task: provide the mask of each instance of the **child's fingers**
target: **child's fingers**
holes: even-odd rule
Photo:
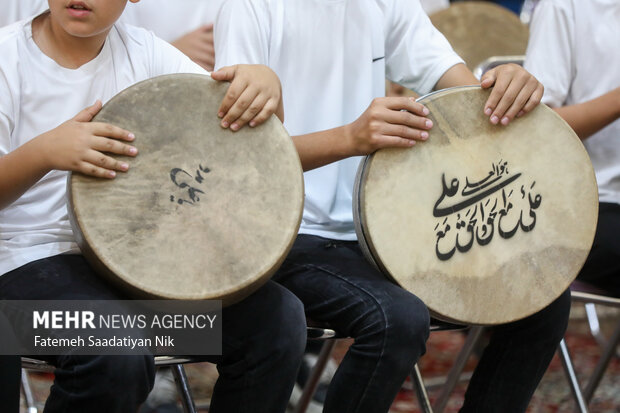
[[[107,169],[88,162],[84,161],[77,166],[77,171],[86,175],[102,178],[112,179],[116,176],[116,172],[113,170]]]
[[[389,136],[393,136],[407,139],[412,140],[418,140],[423,141],[427,139],[429,135],[427,131],[414,128],[403,125],[390,124],[386,124],[383,129],[383,134]]]
[[[86,108],[79,112],[73,119],[74,120],[80,122],[90,122],[95,115],[101,110],[102,104],[100,100],[97,100],[93,105]]]
[[[83,161],[92,165],[105,169],[112,171],[118,171],[125,172],[129,169],[129,165],[126,161],[121,161],[110,156],[93,149],[90,149],[85,155]]]
[[[191,59],[197,63],[207,71],[212,70],[214,65],[215,61],[213,53],[203,53],[196,55]]]
[[[94,150],[89,150],[83,160],[87,163],[100,168],[108,170],[117,171],[126,171],[130,168],[127,162],[121,161],[115,159],[98,151]]]
[[[240,118],[244,112],[248,109],[258,94],[258,90],[251,88],[246,88],[235,101],[230,108],[225,114],[220,125],[225,128],[230,126],[233,131],[238,130],[244,124]]]
[[[386,110],[382,116],[384,121],[393,124],[398,125],[402,125],[418,129],[428,130],[432,128],[433,122],[428,118],[424,116],[420,115],[416,115],[408,111],[400,110]],[[427,109],[426,111],[427,115],[429,113]]]
[[[269,99],[268,96],[258,94],[254,99],[245,109],[239,118],[231,124],[231,129],[235,131],[239,129],[246,124],[255,118],[261,111]]]
[[[120,155],[133,156],[137,155],[138,151],[134,146],[128,145],[117,140],[103,137],[96,136],[91,147],[95,150],[101,152],[111,153]]]
[[[215,80],[220,81],[230,81],[234,78],[237,71],[238,66],[234,65],[236,66],[229,66],[223,67],[216,71],[211,73],[211,77]]]
[[[494,86],[484,107],[484,113],[491,118],[492,124],[494,119],[492,115],[496,110],[499,103],[502,99],[511,82],[509,78],[504,77],[497,79]],[[495,123],[499,123],[499,119],[495,122]]]
[[[507,116],[508,111],[513,105],[517,100],[520,95],[522,87],[517,83],[517,82],[512,81],[506,90],[503,94],[500,100],[494,110],[490,118],[491,123],[496,124],[500,123],[503,125],[507,125],[510,121],[512,119]],[[522,105],[527,101],[524,98]]]
[[[270,98],[265,104],[262,108],[260,112],[249,122],[249,126],[254,127],[259,125],[265,122],[273,114],[274,114],[278,107],[278,99]]]
[[[119,139],[127,141],[133,141],[135,138],[134,134],[126,130],[116,126],[107,123],[97,122],[91,122],[89,126],[93,135],[110,138]]]
[[[508,102],[510,105],[503,115],[501,115],[501,124],[506,125],[513,119],[516,117],[519,112],[523,110],[533,94],[537,88],[538,82],[534,81],[532,82],[528,82],[518,93],[516,97],[513,102]],[[501,101],[499,106],[498,104],[498,110],[500,107]]]
[[[196,53],[204,55],[210,54],[214,54],[214,46],[212,42],[211,43],[207,41],[200,41],[202,42],[197,42],[194,46],[195,53]]]
[[[429,110],[422,103],[416,102],[414,98],[408,97],[388,97],[381,100],[385,107],[394,111],[405,110],[413,114],[421,116],[425,116],[429,114]]]
[[[203,31],[208,32],[213,32],[214,24],[212,23],[208,23],[204,25],[199,28]]]
[[[226,117],[233,106],[238,100],[247,87],[247,83],[239,80],[235,82],[231,83],[224,97],[218,110],[218,117],[222,118],[221,126],[225,128],[229,126],[231,122],[230,116]]]
[[[481,87],[484,89],[491,87],[495,82],[497,80],[497,76],[496,69],[494,68],[486,72],[485,72],[481,78]]]
[[[532,94],[527,102],[520,112],[516,115],[519,117],[526,113],[532,111],[541,101],[544,94],[544,86],[540,83]]]
[[[215,60],[213,56],[211,56],[204,59],[202,59],[198,62],[204,69],[209,71],[213,69],[215,62]]]
[[[416,140],[403,138],[399,136],[383,135],[377,143],[378,149],[383,148],[395,147],[396,148],[404,148],[413,146],[416,144]]]

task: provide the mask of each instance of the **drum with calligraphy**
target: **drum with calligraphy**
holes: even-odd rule
[[[566,290],[581,268],[592,244],[597,220],[598,196],[593,169],[582,143],[566,123],[548,107],[540,105],[528,115],[514,120],[508,127],[492,125],[482,111],[489,93],[477,87],[462,87],[435,92],[418,99],[428,107],[434,124],[427,142],[419,143],[410,149],[385,149],[365,158],[360,167],[355,187],[354,206],[357,234],[366,256],[389,277],[422,299],[436,317],[451,321],[488,325],[514,321],[539,311]]]

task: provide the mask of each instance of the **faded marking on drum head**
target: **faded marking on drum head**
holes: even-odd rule
[[[448,321],[464,322],[460,319],[455,319],[455,315],[468,314],[467,322],[473,324],[497,324],[500,316],[504,317],[502,323],[511,322],[534,313],[556,298],[567,288],[574,277],[572,270],[586,251],[580,249],[552,246],[535,253],[527,252],[517,255],[511,260],[503,264],[485,278],[484,288],[478,283],[471,281],[464,281],[458,274],[436,270],[418,274],[416,279],[400,280],[402,286],[425,297],[424,301],[434,317]],[[529,273],[537,275],[527,279],[528,282],[524,289],[523,280],[518,274]],[[547,262],[555,262],[553,267],[548,267]]]
[[[434,126],[429,133],[429,140],[432,140],[432,145],[449,145],[453,147],[455,151],[460,151],[459,147],[467,148],[467,140],[485,135],[488,131],[488,125],[479,125],[475,124],[469,125],[468,130],[463,130],[460,120],[456,117],[454,113],[448,110],[437,101],[432,99],[433,97],[431,93],[430,98],[424,97],[417,99],[429,109],[429,117],[433,122]],[[464,108],[468,108],[478,104],[472,95],[459,93],[460,88],[449,89],[444,90],[442,96],[450,94],[454,96],[454,106]]]
[[[190,199],[182,198],[177,195],[176,199],[174,194],[170,194],[170,201],[175,202],[181,205],[185,204],[193,206],[200,202],[200,198],[199,194],[206,194],[203,190],[195,187],[193,181],[205,188],[205,178],[206,174],[210,173],[211,169],[201,164],[199,164],[193,175],[181,168],[172,168],[170,171],[170,179],[174,185],[183,190],[181,196],[185,196]]]
[[[522,173],[510,173],[507,161],[501,160],[493,164],[487,175],[481,179],[471,181],[467,175],[461,188],[462,179],[454,178],[450,180],[450,185],[447,185],[445,173],[442,174],[441,181],[442,191],[433,208],[433,216],[439,218],[433,230],[436,234],[435,253],[439,260],[448,261],[456,252],[465,253],[471,249],[475,241],[481,247],[489,244],[497,232],[502,239],[511,239],[520,227],[523,232],[530,232],[535,228],[537,216],[535,210],[540,207],[543,198],[539,193],[532,196],[536,182],[524,183],[522,178],[516,185],[511,185],[522,177]],[[527,217],[522,213],[529,207]]]

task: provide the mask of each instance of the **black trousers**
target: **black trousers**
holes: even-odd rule
[[[599,208],[599,217],[595,236],[592,248],[588,257],[578,277],[579,280],[586,282],[600,288],[617,297],[620,297],[620,205],[613,203],[600,203]]]
[[[8,412],[18,412],[19,408],[20,374],[20,356],[0,356],[0,400],[4,408]]]
[[[210,413],[284,413],[298,370],[306,340],[305,316],[301,302],[290,292],[274,282],[269,281],[254,293],[240,302],[223,309],[222,356],[205,356],[203,360],[216,363],[220,374],[212,397]],[[44,413],[134,413],[149,394],[154,379],[154,362],[152,356],[90,356],[62,355],[49,360],[56,366],[55,377],[45,408]],[[121,292],[98,277],[81,255],[59,255],[29,263],[0,277],[0,299],[65,300],[86,300],[127,299]],[[3,382],[1,391],[9,393],[0,399],[0,412],[16,412],[19,399],[19,356],[0,359],[0,372]],[[8,410],[7,401],[16,408]]]

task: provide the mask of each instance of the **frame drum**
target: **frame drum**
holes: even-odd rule
[[[216,114],[229,83],[215,82],[207,75],[179,74],[156,77],[136,84],[124,90],[105,104],[94,120],[114,124],[134,133],[139,153],[135,158],[117,156],[130,164],[130,170],[109,181],[73,173],[68,177],[69,217],[83,254],[101,274],[139,296],[179,299],[219,299],[226,305],[239,301],[265,283],[283,261],[297,234],[303,207],[303,177],[299,159],[291,139],[276,116],[256,128],[245,127],[236,132],[221,128]]]
[[[462,57],[468,67],[473,71],[480,63],[493,56],[520,55],[525,54],[529,36],[528,28],[515,13],[501,6],[485,1],[467,1],[452,4],[447,8],[432,14],[430,18],[432,23],[448,40],[457,54]]]
[[[435,92],[417,99],[428,107],[434,125],[427,142],[420,142],[410,149],[383,149],[367,157],[360,165],[355,185],[354,208],[357,235],[366,256],[386,275],[422,299],[434,315],[447,321],[489,325],[511,322],[535,313],[548,305],[569,287],[584,263],[593,241],[598,213],[598,193],[593,169],[582,143],[572,130],[555,112],[541,104],[524,117],[516,119],[507,127],[492,125],[482,111],[489,94],[478,87],[460,87]]]

